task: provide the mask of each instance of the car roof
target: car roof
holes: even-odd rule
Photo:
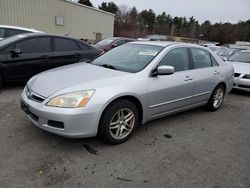
[[[30,28],[21,27],[17,26],[5,25],[0,25],[0,29],[1,28],[16,29],[21,30],[37,33],[44,33],[41,31]]]
[[[196,44],[187,43],[181,42],[165,41],[135,41],[130,43],[137,44],[153,45],[155,46],[166,47],[172,45],[184,45],[188,47],[197,47],[205,49],[208,49],[206,48]]]
[[[138,39],[124,37],[110,37],[105,39],[112,39],[116,40],[123,39],[133,40],[137,40]]]
[[[78,39],[72,38],[67,36],[55,34],[41,33],[25,33],[21,34],[16,35],[19,36],[17,35],[24,36],[21,38],[28,37],[37,36],[41,36],[56,37],[60,37],[67,38],[75,40],[79,40]],[[81,41],[80,39],[79,41]]]
[[[250,50],[242,50],[239,52],[250,53]]]

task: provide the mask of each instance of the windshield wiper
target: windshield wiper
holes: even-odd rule
[[[116,70],[118,69],[113,66],[108,64],[101,64],[101,66],[107,68],[115,70]]]

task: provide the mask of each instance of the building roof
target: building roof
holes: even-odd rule
[[[77,5],[77,6],[81,6],[95,11],[107,14],[113,16],[115,16],[115,14],[105,11],[92,7],[78,3],[71,0],[63,0],[66,2]]]

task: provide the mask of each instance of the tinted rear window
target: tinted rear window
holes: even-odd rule
[[[71,51],[75,51],[80,50],[75,41],[69,39],[59,38],[55,38],[55,51],[58,52]]]

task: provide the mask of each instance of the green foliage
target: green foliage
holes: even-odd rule
[[[89,1],[91,0],[79,0],[78,3],[88,6],[93,7],[93,4]]]
[[[118,6],[113,2],[105,3],[107,2],[102,2],[100,6],[98,6],[99,9],[105,11],[115,14],[117,14],[118,10]]]
[[[233,43],[238,40],[246,41],[250,41],[250,20],[245,21],[241,21],[237,24],[225,23],[217,23],[213,24],[208,20],[200,24],[193,16],[188,18],[184,17],[171,17],[171,15],[164,12],[162,14],[156,15],[152,9],[147,10],[143,10],[140,12],[137,11],[136,7],[128,8],[123,6],[119,7],[113,2],[105,3],[107,2],[103,2],[99,7],[99,9],[110,12],[116,14],[115,21],[115,26],[114,30],[115,36],[123,36],[136,38],[151,34],[172,35],[177,36],[194,38],[201,39],[218,42],[221,44],[229,43]]]

